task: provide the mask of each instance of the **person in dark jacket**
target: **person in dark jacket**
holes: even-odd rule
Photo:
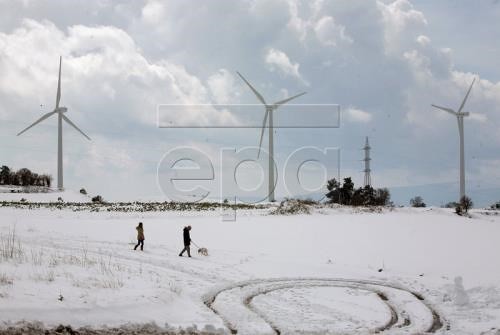
[[[184,248],[179,255],[180,256],[182,257],[184,252],[187,251],[188,257],[191,257],[190,250],[190,245],[191,241],[190,234],[191,226],[184,227],[183,234]]]
[[[139,245],[141,246],[141,251],[143,251],[144,243],[145,237],[144,239],[144,234],[143,223],[141,222],[138,223],[140,224],[136,227],[137,233],[137,238],[138,242],[136,246],[135,244],[134,250],[136,250]]]

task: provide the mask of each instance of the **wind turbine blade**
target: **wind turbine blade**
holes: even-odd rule
[[[17,134],[17,136],[21,135],[22,134],[39,123],[48,118],[57,112],[55,111],[51,112],[50,112],[44,115],[32,124]]]
[[[56,100],[56,110],[59,106],[59,104],[61,96],[61,74],[62,60],[62,56],[60,56],[59,74],[58,81],[58,86]]]
[[[72,122],[71,122],[69,118],[68,118],[64,115],[62,115],[62,118],[69,124],[73,127],[85,137],[90,141],[91,139],[81,130]]]
[[[266,105],[266,103],[263,97],[248,81],[237,71],[237,73],[240,77],[249,87],[261,102],[262,104]]]
[[[456,112],[449,108],[439,106],[432,104],[431,106],[435,107],[436,108],[447,112],[452,114],[456,116],[457,114]]]
[[[265,116],[263,122],[260,138],[257,159],[259,158],[262,144],[264,132],[268,116],[269,111],[268,111],[266,107],[266,109]],[[268,130],[271,131],[271,130],[272,129]]]
[[[475,78],[474,78],[468,91],[467,92],[466,96],[465,96],[463,101],[458,110],[458,112],[459,114],[462,110],[471,91],[473,85],[475,81]]]
[[[307,93],[308,92],[303,92],[301,93],[296,95],[283,100],[277,102],[272,105],[275,107],[279,107],[281,105],[286,103],[290,101]]]

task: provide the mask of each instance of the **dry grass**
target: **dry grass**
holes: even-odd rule
[[[10,261],[23,262],[25,254],[21,242],[16,234],[15,227],[9,230],[8,234],[0,234],[0,262],[5,261]]]
[[[28,275],[29,279],[36,282],[51,283],[62,276],[60,274],[69,271],[73,273],[71,280],[74,287],[117,289],[125,286],[120,273],[128,270],[125,266],[115,261],[112,255],[95,254],[89,253],[88,249],[84,247],[79,250],[69,251],[63,249],[39,248],[30,249],[28,253],[25,253],[23,245],[18,236],[14,227],[5,234],[0,234],[0,262],[10,262],[12,266],[18,267],[20,265],[33,267]],[[6,271],[0,274],[0,286],[12,285],[14,281]],[[82,278],[77,278],[78,274],[83,272],[76,268],[83,268],[86,275]]]
[[[13,278],[12,278],[8,276],[4,273],[0,273],[0,285],[12,285],[14,282]]]
[[[48,270],[50,271],[39,271],[41,272],[36,271],[31,275],[31,279],[37,282],[44,282],[49,283],[54,282],[55,278],[55,274],[53,270]]]

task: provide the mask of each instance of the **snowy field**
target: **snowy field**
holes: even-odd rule
[[[216,333],[261,334],[363,334],[379,332],[386,334],[500,334],[500,213],[487,210],[473,210],[471,218],[459,217],[450,210],[435,208],[414,209],[404,208],[374,213],[346,208],[334,209],[315,209],[312,215],[277,216],[268,214],[269,210],[239,211],[235,222],[222,221],[219,211],[183,212],[118,213],[41,209],[29,210],[0,207],[0,324],[3,328],[21,321],[41,321],[48,327],[64,324],[77,328],[84,326],[99,328],[133,324],[154,323],[161,327],[186,329],[191,327]],[[209,248],[209,257],[198,255],[193,245],[193,258],[177,256],[182,247],[182,227],[192,225],[192,239],[197,245]],[[135,227],[140,220],[145,224],[145,252],[131,250],[136,241]]]

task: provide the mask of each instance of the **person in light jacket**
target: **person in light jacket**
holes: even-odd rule
[[[140,244],[141,250],[142,252],[143,250],[145,237],[144,239],[144,232],[143,223],[141,222],[138,223],[140,224],[136,227],[137,233],[137,238],[138,242],[136,246],[135,244],[134,250],[137,250],[137,248]]]

